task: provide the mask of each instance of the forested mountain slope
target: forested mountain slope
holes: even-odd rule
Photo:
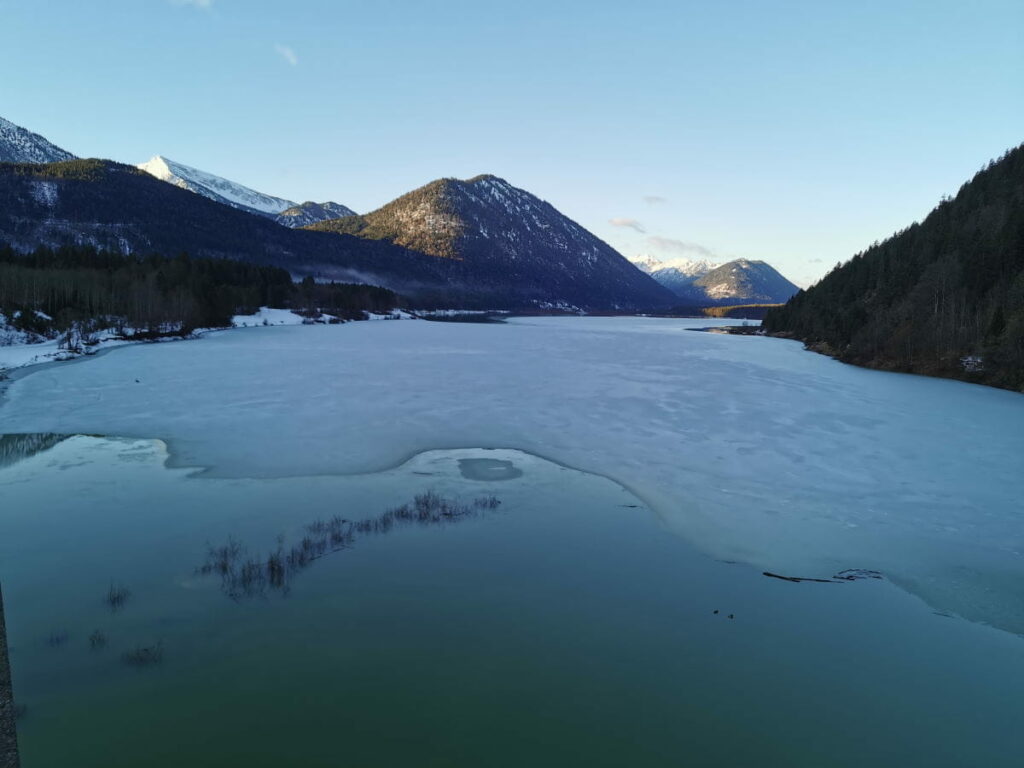
[[[50,164],[0,164],[0,242],[23,252],[41,246],[84,245],[127,253],[175,255],[184,251],[194,257],[225,258],[286,268],[292,275],[383,286],[409,297],[418,306],[476,307],[517,309],[544,303],[571,302],[584,308],[645,307],[657,305],[663,289],[630,265],[623,281],[608,280],[609,271],[570,270],[559,264],[525,273],[501,268],[485,260],[440,258],[385,240],[283,227],[269,218],[244,212],[159,180],[137,168],[103,160],[76,160]],[[647,283],[631,281],[631,271]]]
[[[1009,151],[974,176],[952,199],[944,199],[926,218],[836,267],[815,286],[794,296],[785,306],[771,311],[763,322],[768,332],[795,337],[846,362],[894,370],[961,378],[1024,391],[1024,145]]]
[[[544,292],[576,306],[629,309],[671,306],[678,301],[674,295],[600,239],[538,197],[490,174],[466,180],[439,179],[401,197],[371,213],[313,224],[311,229],[355,235],[370,240],[383,240],[435,257],[440,261],[461,263],[467,271],[502,281],[518,291],[533,294]]]
[[[40,246],[83,245],[128,253],[189,254],[194,257],[224,258],[282,267],[297,276],[309,275],[352,282],[402,283],[407,286],[443,283],[449,278],[437,269],[435,260],[385,243],[284,228],[266,217],[249,214],[159,180],[134,167],[103,160],[78,160],[49,164],[0,164],[0,241],[24,252]]]

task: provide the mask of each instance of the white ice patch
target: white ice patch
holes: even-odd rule
[[[303,325],[304,318],[290,310],[262,307],[256,313],[248,315],[237,315],[232,318],[232,325],[239,328],[248,327],[290,325]]]

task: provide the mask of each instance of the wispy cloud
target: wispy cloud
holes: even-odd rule
[[[659,196],[653,195],[647,195],[642,198],[644,202],[650,205],[655,205],[662,204],[668,202],[667,198]]]
[[[278,43],[276,43],[274,47],[275,51],[291,66],[294,67],[298,65],[298,58],[296,53],[291,47]]]
[[[208,10],[212,7],[214,0],[170,0],[174,5],[181,6],[191,6],[199,9]]]
[[[705,258],[717,258],[717,253],[713,250],[700,244],[676,239],[657,236],[652,236],[647,238],[647,244],[651,249],[665,253],[669,253],[681,255],[688,255],[695,254]]]
[[[815,264],[821,263],[823,262],[823,258],[813,258],[808,260],[808,263]]]
[[[646,233],[646,230],[640,222],[634,219],[628,218],[614,218],[609,220],[609,224],[616,227],[629,228],[641,233]]]

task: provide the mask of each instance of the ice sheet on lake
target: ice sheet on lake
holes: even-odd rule
[[[934,607],[1024,633],[1024,519],[1020,499],[1024,484],[1024,398],[1012,393],[947,381],[861,370],[803,351],[799,344],[771,339],[694,333],[685,329],[713,322],[630,318],[530,318],[503,325],[392,323],[276,328],[216,334],[198,342],[127,348],[85,364],[42,369],[13,383],[0,410],[0,432],[82,432],[165,438],[177,465],[206,466],[220,476],[267,476],[370,471],[394,465],[415,452],[436,448],[488,446],[517,448],[617,480],[658,510],[669,525],[718,558],[748,561],[784,575],[818,576],[853,567],[877,569],[926,598]]]

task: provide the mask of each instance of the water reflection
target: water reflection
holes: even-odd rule
[[[47,450],[68,439],[68,435],[52,433],[29,433],[25,434],[6,434],[0,435],[0,468],[10,466],[20,461]]]
[[[636,496],[610,481],[512,450],[461,449],[420,453],[398,468],[369,475],[224,480],[166,466],[166,447],[158,440],[74,437],[52,446],[50,454],[0,469],[0,556],[17,693],[31,714],[18,726],[26,766],[324,765],[485,765],[502,768],[533,764],[650,767],[680,764],[817,768],[821,765],[1019,765],[1018,706],[1024,692],[1020,639],[932,614],[922,603],[865,572],[835,574],[848,588],[802,580],[803,572],[765,579],[757,570],[703,558],[667,532]]]
[[[497,509],[501,502],[494,496],[480,497],[467,504],[430,491],[415,496],[412,502],[388,510],[374,518],[351,521],[336,515],[328,520],[318,520],[305,526],[305,534],[299,543],[285,549],[285,533],[277,535],[277,549],[265,555],[247,556],[245,547],[232,536],[225,545],[210,548],[207,559],[196,571],[203,575],[219,575],[224,594],[235,600],[265,595],[272,591],[288,594],[294,577],[326,555],[343,551],[353,546],[358,536],[385,534],[401,526],[438,526],[477,517],[483,512]]]

